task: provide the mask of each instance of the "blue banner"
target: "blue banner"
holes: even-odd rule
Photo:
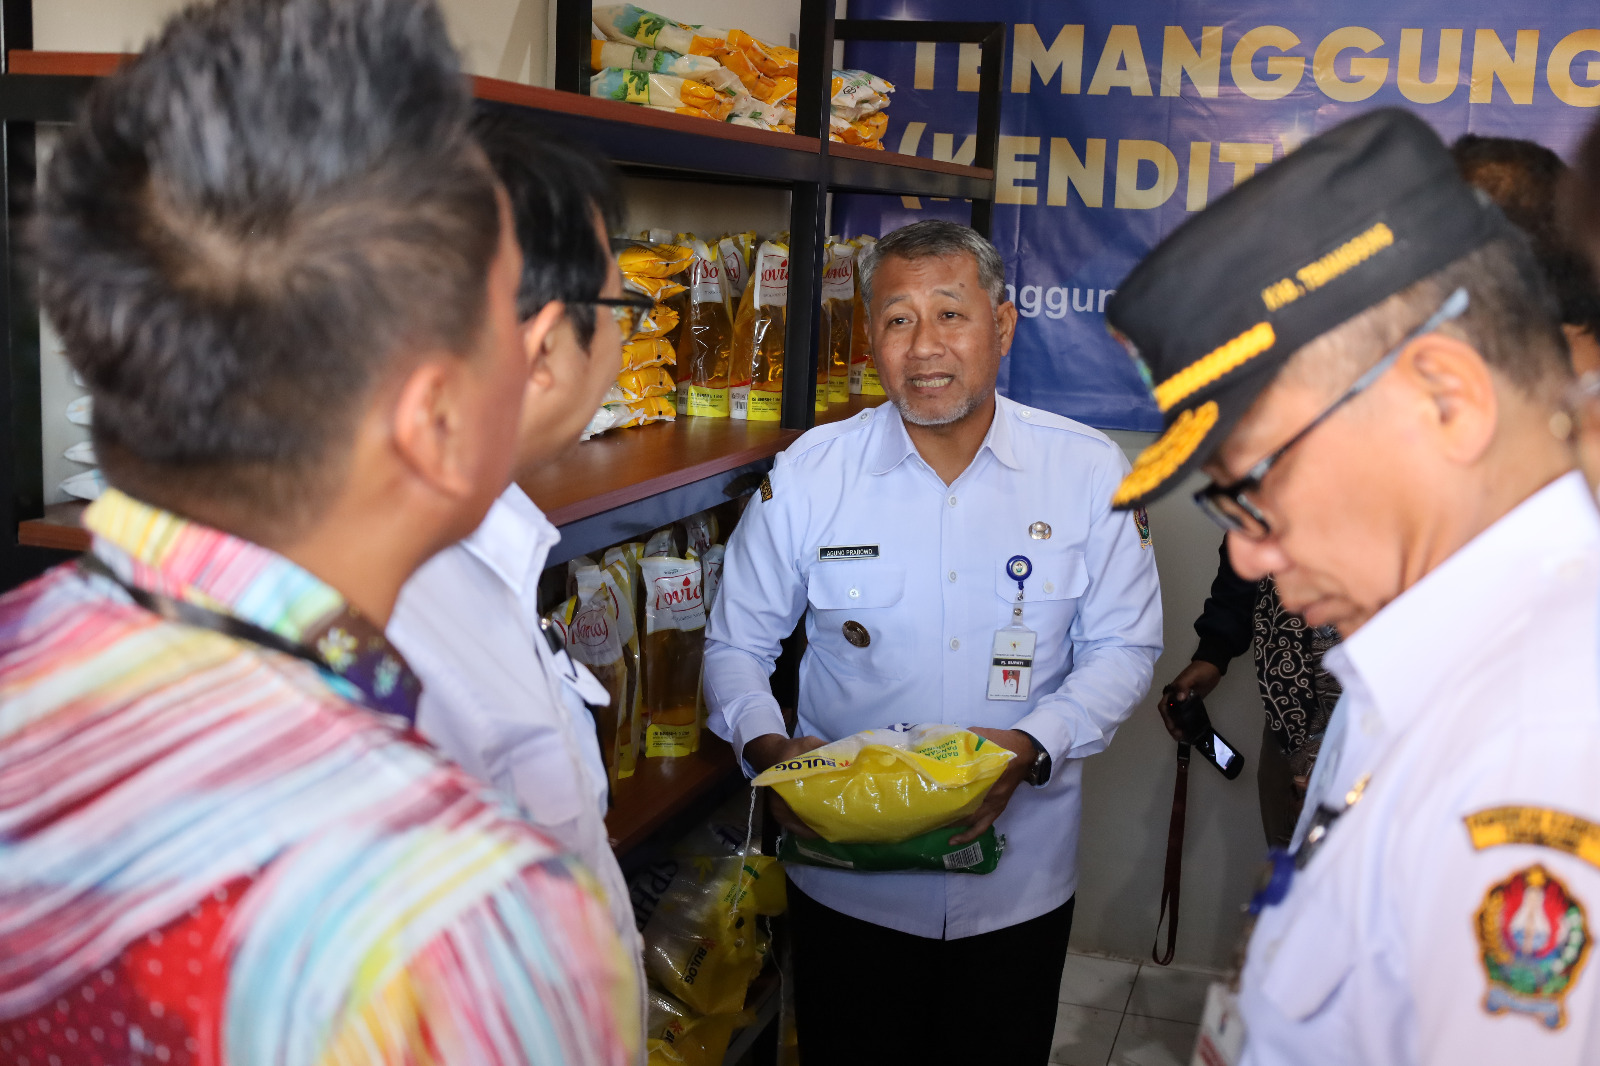
[[[1547,0],[1527,8],[1482,0],[1347,0],[1337,5],[1250,0],[1121,4],[1058,0],[849,0],[850,17],[926,20],[994,20],[1007,22],[994,241],[1007,263],[1011,295],[1021,315],[1016,342],[1000,373],[1002,393],[1104,428],[1155,430],[1161,421],[1125,352],[1106,335],[1102,311],[1111,291],[1148,250],[1205,204],[1315,134],[1370,107],[1397,105],[1419,112],[1448,142],[1465,132],[1538,140],[1567,156],[1600,111],[1600,5],[1593,0]],[[896,84],[885,147],[910,154],[971,163],[975,146],[978,46],[851,42],[845,64],[877,73]],[[969,220],[966,203],[843,194],[834,201],[834,232],[878,234],[927,216]]]

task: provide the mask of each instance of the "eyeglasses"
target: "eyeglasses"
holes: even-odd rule
[[[569,300],[568,304],[582,304],[609,307],[619,330],[623,346],[630,343],[647,323],[648,316],[655,306],[655,302],[649,297],[639,293],[625,293],[619,297],[598,297],[580,300]]]
[[[1285,443],[1253,466],[1241,479],[1226,485],[1211,484],[1194,494],[1194,501],[1213,521],[1227,532],[1240,534],[1252,540],[1264,540],[1271,532],[1271,526],[1266,516],[1250,497],[1259,490],[1266,475],[1283,456],[1337,411],[1371,386],[1396,362],[1405,348],[1418,338],[1461,316],[1467,310],[1469,299],[1466,288],[1458,288],[1448,297],[1437,311],[1389,351],[1318,415]]]

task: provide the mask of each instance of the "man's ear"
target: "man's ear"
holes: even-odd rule
[[[1425,397],[1425,413],[1444,445],[1444,456],[1462,465],[1476,462],[1489,447],[1497,427],[1500,407],[1494,375],[1480,353],[1469,344],[1446,335],[1432,332],[1412,342],[1396,367]]]
[[[463,360],[447,353],[421,359],[401,382],[393,405],[392,439],[399,458],[419,480],[447,498],[466,498],[476,491],[474,470],[464,437],[468,426],[462,404],[467,367]]]
[[[565,317],[566,307],[563,302],[553,301],[544,305],[534,316],[523,323],[521,329],[523,348],[528,360],[530,386],[547,389],[554,383],[548,364],[548,358],[555,343],[556,330]]]
[[[996,309],[996,323],[998,331],[1002,357],[1008,354],[1013,341],[1018,318],[1018,313],[1014,304],[1010,301],[1004,301]]]

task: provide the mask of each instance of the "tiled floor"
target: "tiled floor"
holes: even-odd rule
[[[1063,1066],[1188,1066],[1208,985],[1216,977],[1212,973],[1088,955],[1070,954],[1063,977],[1051,1062]]]

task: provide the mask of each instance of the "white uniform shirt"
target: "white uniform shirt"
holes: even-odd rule
[[[1019,788],[995,826],[1008,842],[997,871],[984,876],[922,872],[867,873],[794,866],[787,873],[803,891],[828,907],[875,924],[926,937],[959,938],[1015,925],[1058,908],[1074,893],[1082,758],[1101,751],[1147,690],[1163,638],[1155,559],[1132,514],[1110,511],[1110,498],[1129,464],[1106,436],[1067,419],[1001,399],[984,444],[966,471],[948,487],[918,453],[893,405],[810,431],[777,458],[770,476],[770,498],[753,499],[727,545],[722,584],[707,629],[705,680],[711,728],[740,750],[754,736],[787,732],[768,682],[780,645],[805,611],[808,646],[800,668],[799,733],[833,741],[861,730],[903,722],[1025,729],[1051,752],[1054,773],[1043,788]],[[1017,553],[1031,560],[1023,621],[1039,635],[1029,700],[1020,703],[986,699],[995,631],[1008,624],[1018,588],[1002,568]],[[868,630],[867,647],[850,644],[841,627],[852,620]],[[832,559],[821,548],[866,546],[873,552],[843,553]],[[1048,540],[1029,536],[1035,522],[1049,526]]]
[[[1600,774],[1600,522],[1581,476],[1571,473],[1530,498],[1381,610],[1324,660],[1345,689],[1306,804],[1342,807],[1346,793],[1370,774],[1360,800],[1336,822],[1281,904],[1264,909],[1248,949],[1240,995],[1248,1064],[1357,1064],[1600,1063],[1600,978],[1590,957],[1600,909]]]
[[[531,820],[577,857],[599,878],[623,944],[642,965],[642,950],[625,881],[609,843],[604,821],[609,787],[593,718],[584,703],[607,704],[608,693],[586,668],[552,652],[538,625],[537,582],[559,533],[519,487],[512,484],[492,506],[480,527],[464,540],[433,557],[404,587],[386,632],[424,684],[417,720],[417,730],[468,772],[515,798]]]

